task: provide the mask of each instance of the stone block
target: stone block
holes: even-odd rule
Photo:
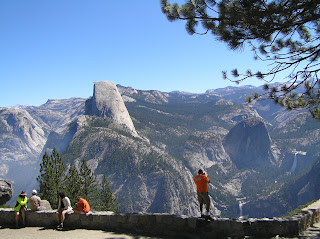
[[[128,215],[128,223],[132,225],[134,225],[138,224],[140,215],[136,214],[130,214],[132,215]]]
[[[108,226],[108,222],[107,224],[106,220],[104,220],[103,216],[99,215],[92,215],[92,223],[93,227],[98,229],[102,228],[101,229]]]
[[[156,223],[159,224],[171,224],[173,219],[172,220],[172,215],[168,214],[164,214],[166,213],[162,214],[154,214],[156,218]]]
[[[41,207],[44,208],[45,212],[47,210],[52,210],[52,208],[50,204],[47,200],[41,200],[40,204],[41,202]]]
[[[3,205],[12,198],[13,190],[12,186],[12,182],[8,180],[0,180],[0,205]]]
[[[108,220],[107,222],[108,228],[112,229],[113,230],[117,230],[115,229],[121,228],[121,223],[122,225],[125,221],[125,220],[124,216],[118,215],[109,215],[111,216],[106,216],[105,220],[106,219]]]
[[[187,220],[187,226],[189,230],[195,230],[196,228],[197,222],[197,218],[189,218],[185,219]]]

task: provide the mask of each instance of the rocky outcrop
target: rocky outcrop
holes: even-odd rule
[[[92,114],[101,117],[105,117],[109,118],[113,120],[117,123],[126,126],[130,130],[136,135],[137,135],[135,128],[126,107],[122,98],[116,86],[113,82],[105,81],[100,82],[94,82],[94,90],[92,102]]]
[[[241,121],[231,129],[224,139],[223,145],[226,151],[235,165],[240,169],[249,168],[256,168],[262,166],[271,165],[274,161],[271,149],[271,139],[265,124],[260,118],[250,118]]]
[[[196,173],[197,169],[209,168],[213,165],[218,164],[224,162],[231,161],[228,155],[223,148],[221,136],[215,132],[197,132],[192,135],[189,138],[186,142],[184,148],[185,148],[184,152],[184,156],[188,161],[190,165]]]
[[[0,180],[0,205],[3,205],[12,198],[13,192],[13,190],[11,182],[7,180]]]
[[[37,164],[38,158],[46,142],[46,138],[47,136],[45,132],[36,120],[24,109],[9,109],[0,109],[0,178],[5,178],[19,184],[28,180],[31,173],[27,172],[29,169],[28,165],[33,165]]]
[[[44,209],[42,210],[52,210],[52,208],[49,202],[50,201],[45,200],[41,200],[40,205],[41,203],[41,207]]]
[[[46,137],[45,133],[41,127],[38,123],[26,110],[20,109],[0,109],[0,125],[1,129],[0,142],[0,152],[2,156],[1,159],[10,161],[13,160],[27,160],[31,156],[40,153],[46,141]],[[13,151],[12,149],[19,149]]]
[[[25,108],[29,113],[39,124],[43,129],[49,132],[55,132],[59,134],[63,134],[63,133],[69,126],[69,124],[79,116],[84,114],[85,104],[86,99],[78,98],[71,98],[69,99],[64,99],[58,100],[50,99],[44,104],[38,107],[31,107]]]

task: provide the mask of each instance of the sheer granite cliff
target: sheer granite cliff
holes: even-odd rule
[[[248,168],[255,168],[275,163],[274,157],[271,148],[271,139],[263,119],[259,118],[251,118],[249,119],[244,119],[231,129],[224,139],[223,145],[226,151],[230,157],[232,161],[239,169]]]
[[[113,82],[107,81],[103,81],[101,82],[94,82],[94,88],[93,97],[88,101],[87,105],[91,105],[87,109],[88,114],[111,119],[117,123],[126,127],[133,133],[131,134],[137,135],[134,125],[129,114],[122,98],[116,86]]]

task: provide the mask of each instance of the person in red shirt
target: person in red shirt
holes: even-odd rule
[[[208,192],[208,183],[210,183],[210,181],[203,171],[204,170],[199,169],[198,174],[198,175],[194,177],[194,181],[197,187],[197,193],[198,199],[200,206],[201,217],[210,218],[211,218],[209,214],[210,206],[210,200]],[[206,215],[203,214],[203,204],[207,205],[206,206]]]
[[[87,200],[84,199],[79,196],[76,197],[77,202],[76,205],[77,205],[77,209],[73,209],[73,211],[80,214],[84,214],[89,212],[90,211],[90,207],[87,201]]]

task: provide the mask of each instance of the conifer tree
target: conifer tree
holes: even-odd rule
[[[81,179],[78,171],[75,165],[71,165],[65,179],[65,184],[66,188],[65,190],[70,200],[72,205],[76,202],[76,198],[77,196],[81,196]]]
[[[101,184],[101,188],[99,191],[99,196],[98,200],[97,209],[98,210],[108,211],[119,212],[119,206],[117,202],[116,203],[116,198],[112,191],[108,181],[107,180],[105,176],[104,176]]]
[[[100,190],[98,190],[98,186],[96,178],[93,174],[92,170],[88,167],[87,162],[83,159],[80,166],[79,171],[77,169],[75,165],[71,165],[67,173],[66,172],[66,168],[59,153],[54,148],[50,156],[45,152],[42,158],[42,162],[40,164],[40,174],[37,178],[39,185],[39,193],[42,198],[48,200],[53,208],[57,208],[59,198],[58,193],[61,191],[65,191],[72,204],[75,203],[76,196],[80,196],[87,199],[92,209],[103,210],[108,210],[118,212],[119,210],[119,206],[116,201],[116,198],[112,192],[109,184],[105,176],[102,181]]]
[[[82,196],[89,202],[92,208],[94,208],[97,198],[97,187],[96,178],[93,174],[92,170],[88,167],[87,162],[83,159],[80,167],[79,174],[81,182],[81,189],[80,191]]]
[[[59,153],[54,148],[50,156],[45,152],[42,158],[42,162],[40,164],[40,175],[36,178],[39,183],[39,192],[42,198],[48,200],[52,207],[55,208],[58,206],[58,192],[64,190],[65,170],[66,168]]]

